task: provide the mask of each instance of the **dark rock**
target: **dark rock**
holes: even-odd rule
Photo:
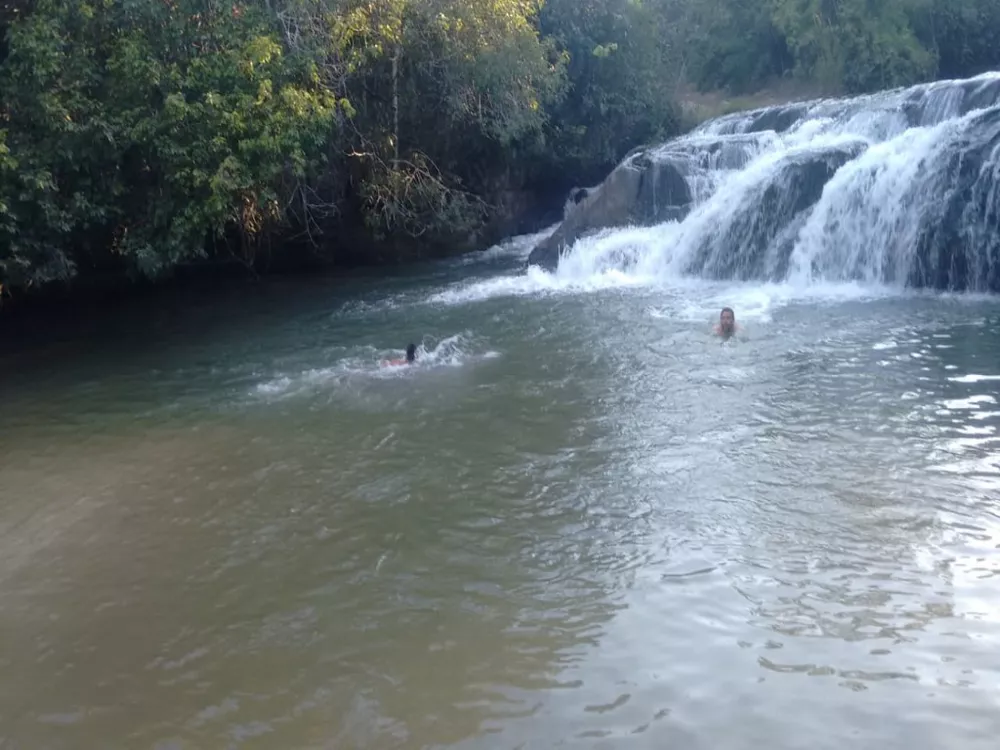
[[[979,109],[985,109],[1000,103],[1000,80],[988,80],[984,82],[978,81],[965,83],[966,94],[962,106],[963,114]]]
[[[634,157],[649,150],[659,144],[645,144],[636,146],[629,150],[622,159],[620,163],[628,162]]]
[[[743,169],[760,152],[761,144],[766,142],[766,137],[757,132],[750,134],[738,134],[725,136],[706,146],[701,147],[698,162],[701,167],[707,169]]]
[[[888,140],[898,135],[902,117],[909,126],[929,125],[960,112],[972,118],[941,130],[941,139],[926,151],[910,153],[916,177],[913,185],[900,187],[893,211],[913,217],[907,231],[915,231],[916,243],[873,233],[872,241],[892,243],[891,247],[867,249],[866,263],[881,252],[882,268],[819,268],[819,272],[850,278],[875,272],[883,282],[942,289],[1000,291],[1000,79],[982,79],[943,83],[848,100],[827,100],[771,108],[717,120],[684,138],[633,151],[598,187],[573,189],[566,202],[563,224],[531,252],[529,263],[554,269],[562,251],[580,238],[605,228],[685,220],[695,199],[713,201],[680,236],[687,273],[713,278],[782,280],[787,275],[790,258],[805,224],[834,174],[868,147],[867,138],[836,147],[774,149],[772,132],[784,132],[809,113],[842,121],[867,112],[865,124],[872,141]],[[709,197],[722,179],[721,170],[742,170],[765,149],[773,149],[762,169],[733,184],[731,205],[721,206],[724,196]],[[841,185],[857,194],[837,197],[859,203],[882,199],[860,183]],[[626,248],[609,261],[625,267],[634,262],[634,250]],[[830,231],[838,231],[837,220],[832,217]]]
[[[675,206],[667,206],[660,211],[660,223],[669,221],[680,222],[690,213],[691,207],[691,203],[683,205]]]
[[[808,109],[808,104],[793,104],[784,106],[772,107],[762,111],[753,121],[751,125],[746,129],[746,133],[755,133],[769,130],[778,133],[785,132],[794,125],[804,116]]]
[[[692,199],[690,189],[684,176],[674,163],[666,161],[654,161],[646,157],[641,157],[643,171],[641,175],[638,190],[637,201],[630,218],[632,223],[650,225],[664,221],[667,214],[675,214],[675,209],[689,205]]]
[[[528,259],[529,264],[551,269],[557,266],[560,252],[581,237],[604,228],[633,224],[646,225],[682,218],[692,200],[690,189],[678,166],[669,161],[654,160],[646,151],[635,154],[621,163],[600,186],[590,189],[578,189],[572,194],[565,219],[553,234],[534,248]]]
[[[915,127],[920,124],[923,114],[923,108],[919,102],[909,99],[900,105],[900,111],[906,120],[908,127]]]
[[[924,217],[917,244],[915,262],[906,281],[909,286],[959,291],[964,290],[1000,292],[1000,233],[996,230],[1000,219],[1000,192],[997,188],[997,175],[1000,170],[1000,105],[984,112],[970,126],[959,148],[950,155],[946,171],[946,188],[940,212]]]

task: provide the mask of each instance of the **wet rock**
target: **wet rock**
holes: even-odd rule
[[[711,278],[742,279],[782,278],[787,269],[788,258],[794,243],[794,233],[788,229],[800,227],[806,214],[819,200],[827,183],[841,167],[864,151],[865,143],[860,142],[799,154],[782,164],[774,175],[760,185],[759,190],[739,208],[732,220],[705,238],[687,270]]]
[[[639,151],[624,160],[601,185],[594,188],[578,188],[571,192],[564,221],[554,233],[537,245],[529,256],[528,263],[550,269],[557,266],[560,252],[581,237],[604,228],[631,225],[651,225],[668,220],[678,220],[684,216],[691,201],[691,191],[679,167],[671,161],[654,159],[648,151]]]
[[[965,114],[975,110],[989,108],[1000,103],[1000,79],[995,80],[977,81],[967,82],[963,87],[966,91],[962,106],[962,113]]]
[[[1000,291],[1000,79],[988,76],[966,81],[948,81],[850,99],[820,101],[773,108],[717,119],[687,135],[656,147],[635,149],[598,187],[575,189],[568,198],[561,227],[533,250],[529,262],[553,269],[561,251],[583,236],[605,228],[685,220],[695,202],[706,207],[676,233],[671,259],[687,273],[718,279],[781,280],[787,276],[792,252],[803,241],[817,244],[804,249],[818,278],[877,280],[885,283],[953,290]],[[949,120],[949,125],[922,133],[914,144],[909,134],[896,145],[906,153],[906,164],[895,147],[884,149],[836,184],[839,193],[831,197],[827,227],[804,240],[801,233],[834,174],[873,144],[901,138],[908,127],[930,127]],[[857,140],[817,138],[811,143],[775,136],[805,118],[837,123]],[[635,249],[607,250],[605,260],[624,268],[635,262]],[[732,183],[731,173],[744,171],[752,162],[757,166]],[[871,201],[888,202],[884,210]],[[908,176],[892,182],[896,173]]]
[[[909,286],[959,291],[964,290],[1000,292],[1000,154],[1000,105],[984,112],[972,123],[959,145],[949,157],[945,179],[941,182],[942,204],[940,213],[924,217],[917,245],[915,262],[906,281]]]
[[[785,132],[798,122],[808,112],[808,104],[804,103],[768,108],[755,117],[750,125],[746,130],[747,133],[755,133],[769,130],[778,133]]]

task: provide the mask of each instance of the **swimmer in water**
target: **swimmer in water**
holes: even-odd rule
[[[413,364],[416,357],[416,348],[415,344],[411,343],[406,347],[406,355],[405,359],[397,359],[389,360],[384,363],[388,366],[397,366],[407,364]]]
[[[729,307],[724,307],[721,312],[719,322],[714,328],[714,334],[726,339],[730,338],[741,329],[736,323],[734,311]]]

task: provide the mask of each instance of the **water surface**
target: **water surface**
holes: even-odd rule
[[[518,270],[523,247],[511,254],[429,266],[383,282],[276,282],[149,311],[124,312],[24,357],[3,359],[0,491],[0,748],[664,748],[994,748],[1000,728],[1000,434],[1000,305],[988,298],[903,293],[876,287],[654,282],[611,271],[576,279]],[[732,304],[748,335],[724,345],[707,333],[722,304]],[[380,368],[412,339],[422,345],[417,367]]]

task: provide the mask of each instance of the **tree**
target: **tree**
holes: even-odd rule
[[[795,76],[807,90],[862,92],[946,76],[968,76],[999,65],[1000,2],[986,0],[544,0],[393,0],[0,0],[0,286],[7,292],[97,269],[150,275],[202,256],[226,257],[253,266],[261,247],[351,248],[354,255],[419,254],[429,247],[466,247],[478,243],[508,194],[528,187],[561,203],[564,188],[597,181],[632,147],[674,135],[680,129],[676,87],[689,79],[704,90],[755,91],[784,76]]]
[[[594,180],[600,177],[634,145],[654,140],[676,130],[679,114],[675,106],[674,91],[677,77],[670,74],[674,59],[663,17],[655,13],[656,5],[635,0],[547,0],[540,18],[541,31],[554,41],[566,62],[569,89],[566,97],[553,107],[547,137],[550,156],[579,179]]]
[[[0,202],[5,208],[0,225],[0,279],[13,287],[71,276],[81,260],[95,265],[122,263],[138,273],[153,274],[184,259],[204,254],[207,242],[222,239],[229,228],[237,237],[236,255],[248,262],[269,226],[280,221],[289,183],[316,168],[335,105],[309,61],[286,57],[267,18],[255,8],[183,0],[80,3],[66,0],[39,0],[32,14],[10,27],[8,57],[0,71],[0,91],[9,152],[0,167]]]
[[[532,24],[537,7],[533,0],[495,0],[489,4],[472,0],[382,0],[345,6],[331,30],[330,47],[348,70],[343,89],[356,108],[349,154],[359,185],[360,210],[368,227],[384,237],[398,231],[411,237],[444,232],[461,234],[482,221],[489,208],[480,198],[489,176],[519,144],[536,136],[545,120],[545,105],[560,95],[562,73]]]
[[[1000,47],[995,40],[1000,27],[1000,4],[992,0],[909,0],[907,9],[910,23],[922,45],[935,54],[939,61],[937,75],[947,78],[964,77],[1000,68]]]
[[[767,0],[751,3],[740,0],[704,0],[696,3],[688,0],[680,40],[689,51],[687,55],[693,81],[703,90],[723,88],[736,93],[745,93],[755,90],[769,81],[790,72],[794,64],[785,36],[776,26]]]
[[[935,57],[920,45],[908,23],[905,0],[771,0],[771,17],[776,27],[782,32],[796,62],[796,73],[801,77],[814,80],[829,88],[855,93],[917,82],[929,76],[936,67]]]

